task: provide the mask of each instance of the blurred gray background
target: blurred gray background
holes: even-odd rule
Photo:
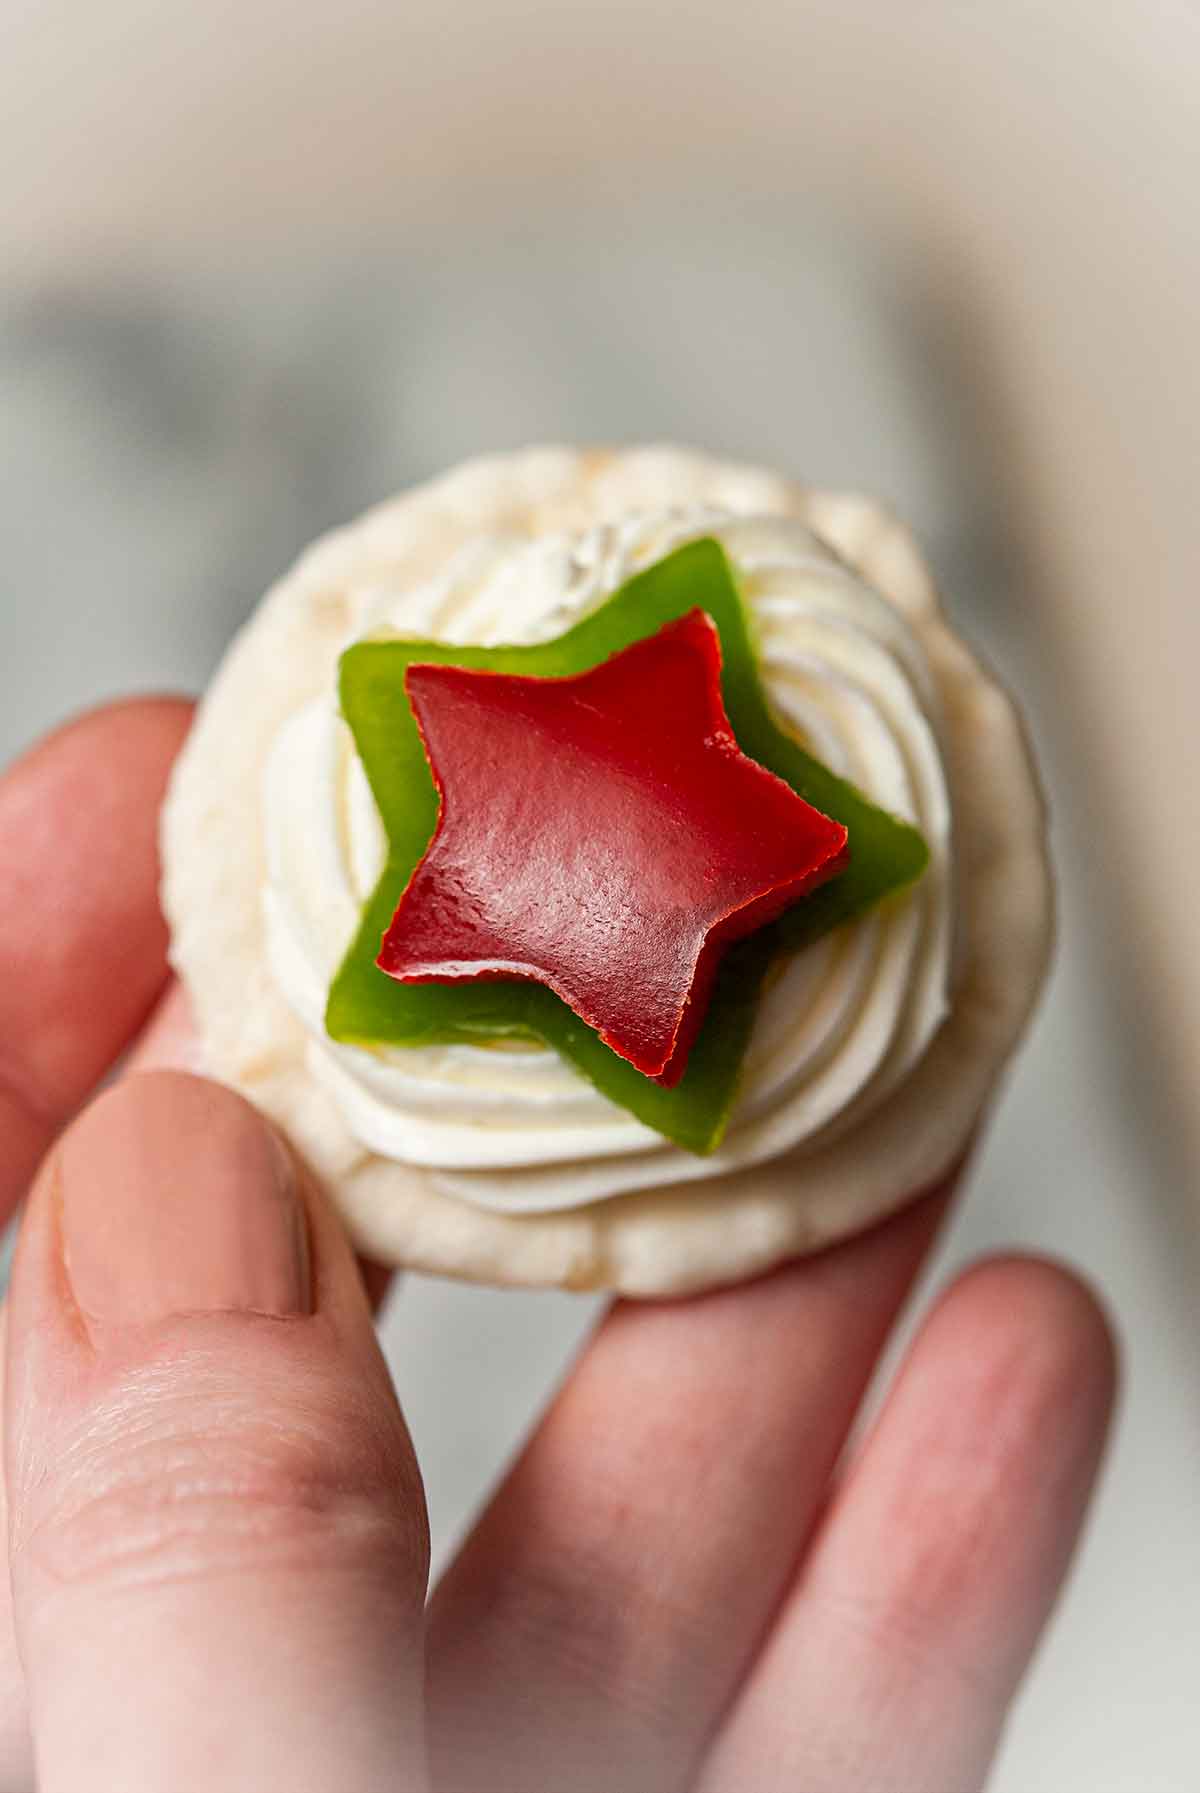
[[[316,532],[466,453],[542,440],[670,438],[884,495],[915,524],[957,617],[1026,697],[1053,794],[1063,891],[1062,952],[1048,1000],[926,1288],[993,1245],[1030,1244],[1083,1266],[1105,1290],[1125,1339],[1128,1384],[1118,1440],[1076,1575],[1016,1714],[994,1784],[1001,1793],[1188,1793],[1197,1785],[1200,1533],[1197,1121],[1191,1086],[1200,999],[1190,927],[1197,830],[1178,791],[1194,783],[1189,660],[1197,609],[1188,579],[1200,385],[1189,325],[1200,283],[1196,206],[1200,41],[1193,7],[996,7],[742,6],[739,27],[678,7],[383,9],[253,0],[239,9],[7,3],[0,275],[0,761],[80,704],[126,689],[200,686],[263,587]],[[475,1291],[411,1278],[390,1304],[386,1340],[426,1472],[438,1555],[443,1556],[597,1311],[584,1299]]]

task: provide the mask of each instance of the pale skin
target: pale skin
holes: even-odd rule
[[[1115,1386],[1111,1335],[1094,1298],[1069,1271],[1025,1257],[975,1266],[938,1296],[866,1439],[842,1451],[872,1367],[934,1236],[950,1192],[934,1192],[867,1236],[737,1289],[676,1303],[618,1304],[603,1320],[453,1564],[427,1602],[427,1525],[419,1471],[375,1338],[367,1282],[321,1193],[251,1109],[230,1093],[164,1065],[186,1055],[156,900],[155,815],[189,710],[165,700],[125,705],[69,725],[12,767],[0,782],[0,1193],[6,1217],[28,1193],[6,1319],[5,1484],[12,1598],[0,1624],[0,1793],[195,1793],[276,1787],[308,1793],[969,1793],[983,1785],[1007,1710],[1067,1569],[1102,1452]],[[94,1088],[132,1046],[138,1070],[88,1107]]]

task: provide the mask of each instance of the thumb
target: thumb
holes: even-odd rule
[[[272,1131],[241,1098],[196,1078],[161,1072],[131,1077],[85,1112],[47,1162],[29,1202],[12,1281],[6,1402],[11,1561],[17,1634],[27,1676],[42,1793],[83,1793],[83,1789],[340,1789],[353,1793],[422,1786],[421,1627],[427,1545],[420,1481],[350,1251],[331,1215]]]

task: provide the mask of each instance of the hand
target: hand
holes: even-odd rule
[[[0,782],[0,1192],[10,1213],[48,1149],[26,1209],[7,1316],[6,1471],[13,1610],[0,1627],[0,1789],[31,1787],[30,1728],[41,1793],[206,1793],[206,1789],[359,1793],[968,1793],[982,1784],[1006,1710],[1062,1578],[1093,1481],[1113,1396],[1112,1345],[1093,1299],[1067,1272],[1031,1260],[997,1260],[966,1273],[933,1307],[868,1438],[840,1460],[873,1364],[937,1227],[946,1197],[935,1193],[866,1237],[741,1288],[679,1303],[618,1304],[603,1322],[450,1569],[425,1618],[426,1526],[419,1473],[379,1350],[360,1272],[320,1193],[264,1123],[234,1095],[177,1071],[130,1076],[71,1123],[71,1116],[140,1031],[166,987],[165,938],[155,899],[154,812],[188,716],[183,705],[130,704],[74,724],[25,758]]]

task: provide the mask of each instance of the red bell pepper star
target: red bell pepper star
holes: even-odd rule
[[[768,923],[848,864],[847,830],[803,801],[782,779],[741,753],[721,701],[721,641],[712,620],[698,608],[583,674],[562,678],[515,676],[443,665],[411,665],[405,683],[440,797],[439,823],[385,934],[377,964],[400,982],[523,977],[546,983],[616,1052],[666,1086],[678,1083],[705,1012],[720,959],[729,944]]]

